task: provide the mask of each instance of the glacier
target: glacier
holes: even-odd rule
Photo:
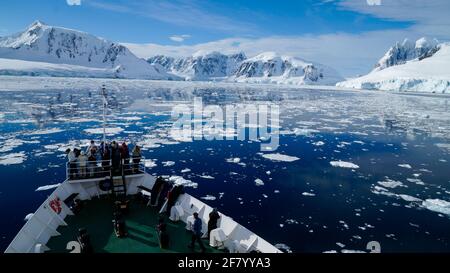
[[[404,43],[404,48],[397,45],[389,50],[387,54],[380,60],[373,71],[364,76],[337,83],[337,87],[374,90],[397,91],[408,91],[438,93],[450,93],[450,43],[443,43],[436,45],[432,42],[426,42],[426,39],[419,39],[414,47],[408,42]]]

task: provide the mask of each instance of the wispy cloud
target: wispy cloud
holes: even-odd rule
[[[410,29],[411,32],[419,33],[422,35],[432,36],[442,40],[448,40],[450,37],[450,16],[448,15],[450,8],[450,1],[446,0],[388,0],[375,1],[375,0],[366,1],[362,0],[343,0],[336,3],[341,9],[350,10],[360,13],[367,14],[384,19],[399,21],[409,21],[413,23],[413,25]]]
[[[66,0],[66,3],[71,6],[77,5],[76,6],[82,5],[81,4],[81,0]]]
[[[125,1],[121,1],[116,4],[109,3],[101,0],[89,0],[88,4],[95,7],[116,12],[128,13],[141,16],[146,17],[163,22],[179,26],[192,27],[203,29],[217,30],[237,34],[247,33],[255,30],[256,26],[247,22],[237,21],[225,15],[212,12],[210,7],[208,7],[209,3],[203,2],[201,6],[198,1],[178,0],[157,0],[149,2],[131,0]]]
[[[402,40],[406,37],[413,39],[418,38],[414,36],[407,36],[411,33],[401,30],[392,30],[390,31],[376,31],[357,34],[340,33],[321,35],[287,36],[275,36],[260,38],[231,38],[193,45],[183,45],[175,46],[152,44],[132,44],[124,43],[131,51],[140,57],[145,58],[160,54],[178,57],[192,55],[198,51],[205,52],[219,51],[227,54],[239,52],[244,52],[250,57],[254,56],[265,51],[274,51],[285,54],[328,65],[333,67],[347,77],[364,74],[370,71],[378,60],[386,51],[391,46],[397,41]]]
[[[181,35],[174,35],[169,37],[169,39],[175,42],[182,42],[191,37],[191,35],[185,34]]]

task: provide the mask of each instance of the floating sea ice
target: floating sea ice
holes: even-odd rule
[[[339,160],[340,161],[331,161],[330,164],[331,166],[336,167],[345,168],[358,169],[359,167],[359,166],[353,163]]]
[[[175,165],[175,162],[171,161],[166,161],[162,162],[162,165],[165,167],[169,167]]]
[[[263,186],[264,184],[264,182],[260,179],[259,178],[254,180],[256,186]]]
[[[57,128],[52,128],[48,129],[41,129],[33,131],[25,135],[44,135],[57,133],[65,131],[64,130]]]
[[[297,220],[293,219],[287,219],[285,222],[290,225],[295,224],[299,224]]]
[[[184,177],[178,176],[170,176],[169,179],[169,181],[171,181],[175,183],[177,185],[183,185],[184,187],[188,187],[197,188],[198,186],[198,184],[189,180],[182,178]]]
[[[386,188],[406,187],[408,187],[402,183],[402,182],[389,179],[388,177],[385,181],[378,181],[377,183],[382,186]]]
[[[404,168],[410,169],[413,167],[409,164],[398,164],[398,166]]]
[[[200,175],[199,177],[206,179],[216,179],[212,176],[208,175]]]
[[[240,163],[241,159],[236,157],[237,158],[230,158],[225,160],[229,163],[237,163],[235,164]]]
[[[203,197],[201,197],[201,199],[206,200],[210,200],[211,201],[216,200],[216,197],[211,195],[207,195]]]
[[[311,143],[315,146],[322,146],[326,144],[322,141],[318,141],[313,143]]]
[[[421,179],[415,178],[407,178],[407,181],[413,183],[417,184],[418,185],[425,185],[425,184]]]
[[[106,128],[106,130],[105,130],[107,135],[115,135],[120,133],[124,131],[124,129],[119,127],[114,127],[110,128]],[[93,128],[89,129],[84,129],[84,132],[91,134],[103,134],[103,128]]]
[[[296,161],[300,159],[300,158],[293,156],[284,155],[279,153],[274,153],[270,154],[261,154],[261,156],[265,158],[273,161],[290,162]]]
[[[303,192],[302,195],[305,196],[312,196],[310,197],[316,196],[316,194],[308,192]]]
[[[423,207],[429,210],[440,213],[450,216],[450,202],[444,200],[438,199],[426,199],[426,200],[422,202],[422,207]]]
[[[181,173],[186,173],[191,171],[191,169],[187,168],[186,168],[182,170],[181,169]]]
[[[423,200],[409,195],[403,194],[399,194],[398,196],[402,199],[408,202],[422,202]]]
[[[47,185],[39,187],[34,191],[44,191],[56,188],[62,184],[59,183],[57,184]]]
[[[157,166],[156,161],[155,161],[151,159],[145,159],[144,163],[146,168],[152,168]]]
[[[9,165],[22,164],[27,158],[27,157],[24,152],[23,151],[18,153],[13,153],[2,156],[0,156],[0,165],[4,165],[5,166]]]
[[[283,243],[278,243],[274,245],[274,246],[280,250],[285,252],[288,253],[292,253],[291,248],[285,244]]]

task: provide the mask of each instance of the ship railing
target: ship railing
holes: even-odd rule
[[[120,163],[115,167],[112,160],[105,160],[87,161],[83,163],[77,161],[73,162],[66,162],[66,180],[74,180],[91,179],[109,177],[119,175],[121,176],[126,175],[141,174],[145,173],[146,169],[145,164],[145,157],[131,157],[128,159],[121,159]]]

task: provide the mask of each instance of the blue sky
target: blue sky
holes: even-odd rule
[[[251,56],[264,51],[273,51],[327,64],[335,68],[345,76],[367,73],[391,45],[406,38],[415,39],[425,36],[443,41],[450,41],[450,0],[444,0],[38,0],[2,1],[0,12],[0,37],[23,30],[35,20],[40,20],[50,25],[59,26],[80,30],[114,41],[124,43],[139,57],[147,57],[158,54],[163,54],[175,56],[188,55],[198,51],[211,51],[215,50],[227,53],[242,51]]]
[[[353,11],[340,9],[334,2],[308,0],[304,1],[294,0],[234,0],[220,1],[216,0],[202,1],[185,1],[179,0],[173,1],[150,0],[146,1],[128,0],[81,0],[79,5],[69,5],[66,0],[37,1],[33,0],[4,1],[0,13],[0,23],[2,34],[12,33],[22,30],[33,21],[38,18],[48,24],[83,30],[111,40],[133,43],[145,43],[176,44],[182,42],[188,44],[201,43],[231,37],[250,37],[283,36],[311,34],[313,35],[338,32],[357,33],[375,30],[404,28],[412,24],[406,21],[395,21],[378,18],[369,14],[364,14]]]

